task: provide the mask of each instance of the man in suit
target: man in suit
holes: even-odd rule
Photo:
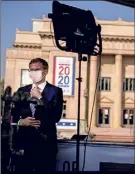
[[[32,98],[36,99],[36,102],[34,103],[26,100],[17,102],[14,107],[12,111],[13,119],[14,122],[18,123],[19,127],[17,138],[17,143],[19,148],[24,149],[24,164],[22,164],[21,168],[30,171],[33,169],[39,172],[48,172],[55,171],[56,164],[57,146],[57,138],[56,123],[60,120],[62,112],[63,104],[63,94],[62,89],[50,84],[46,80],[46,76],[48,72],[48,63],[44,60],[40,58],[36,58],[31,60],[29,64],[29,74],[34,84],[22,87],[18,89],[17,94],[21,95],[24,93],[29,93]]]

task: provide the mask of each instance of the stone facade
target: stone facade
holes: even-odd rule
[[[100,20],[96,18],[96,22],[102,26],[102,32],[103,48],[101,68],[100,77],[108,77],[111,79],[110,84],[110,90],[97,90],[96,97],[93,111],[91,127],[91,131],[96,133],[96,135],[105,135],[107,131],[107,135],[129,136],[133,136],[133,124],[127,126],[123,126],[123,109],[134,109],[135,100],[134,95],[135,89],[128,91],[123,91],[123,79],[134,79],[135,70],[134,49],[134,22],[126,22],[119,18],[117,21],[106,21]],[[28,69],[28,65],[30,60],[34,58],[39,57],[43,58],[48,61],[49,65],[49,73],[46,79],[51,83],[53,83],[53,60],[54,56],[76,57],[75,74],[78,78],[78,67],[77,54],[63,51],[59,50],[55,45],[53,29],[52,25],[51,20],[43,16],[43,19],[33,19],[33,31],[21,31],[18,29],[16,29],[16,38],[13,44],[14,48],[6,50],[6,65],[5,86],[11,85],[13,92],[17,90],[20,86],[21,76],[21,69]],[[83,134],[86,130],[87,125],[89,126],[93,102],[97,76],[99,61],[99,57],[95,57],[91,56],[90,61],[90,68],[87,67],[87,62],[82,62],[82,76],[81,101],[81,127],[81,131]],[[74,96],[70,97],[63,96],[67,102],[66,113],[66,118],[71,119],[77,119],[77,97],[78,83],[79,82],[75,81],[75,92]],[[98,122],[99,113],[99,108],[109,108],[109,124],[101,123],[100,126]],[[135,114],[134,116],[134,123],[135,121]],[[89,72],[89,75],[86,73]]]

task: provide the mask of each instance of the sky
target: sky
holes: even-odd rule
[[[1,4],[1,79],[4,78],[5,72],[5,62],[6,58],[5,57],[6,49],[8,48],[12,48],[12,44],[15,40],[15,34],[16,28],[17,28],[23,31],[31,31],[32,29],[32,18],[41,19],[43,15],[47,16],[48,14],[52,12],[52,1],[2,1]],[[94,1],[88,0],[90,1],[59,1],[59,2],[79,8],[87,10],[91,10],[95,17],[96,16],[98,19],[103,20],[116,20],[119,18],[121,18],[126,21],[134,21],[134,9],[132,8],[127,7],[119,5],[112,3],[101,1]]]

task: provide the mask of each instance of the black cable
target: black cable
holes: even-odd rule
[[[92,108],[91,114],[89,127],[86,139],[84,145],[84,155],[83,164],[82,171],[84,171],[86,158],[86,148],[88,140],[89,135],[91,130],[92,118],[94,106],[96,97],[96,96],[97,91],[98,87],[99,82],[98,84],[99,80],[100,73],[101,67],[101,57],[103,56],[99,55],[99,67],[97,76],[97,80],[94,94],[94,98]]]

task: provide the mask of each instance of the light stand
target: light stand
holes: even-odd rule
[[[79,139],[80,131],[80,109],[81,95],[81,84],[82,80],[81,73],[81,66],[82,58],[82,54],[78,54],[79,68],[79,75],[77,79],[78,81],[78,110],[77,125],[77,140],[76,155],[76,168],[78,172],[79,170],[79,158],[80,154],[79,156],[80,152],[80,147],[79,149],[80,145],[80,137]]]
[[[80,137],[79,139],[80,133],[80,112],[81,92],[81,84],[82,80],[81,73],[81,62],[86,60],[82,55],[82,54],[86,54],[89,56],[93,55],[94,56],[101,54],[102,50],[102,41],[100,31],[101,33],[101,27],[100,25],[96,26],[95,20],[93,15],[91,11],[87,11],[83,10],[77,8],[62,4],[56,1],[53,1],[53,14],[48,14],[48,17],[52,19],[53,24],[55,41],[57,46],[60,50],[78,53],[79,71],[78,76],[79,74],[79,77],[75,79],[78,80],[78,107],[77,128],[77,136],[76,141],[77,139],[76,150],[76,169],[77,173],[79,171],[80,149]],[[60,45],[59,40],[66,42],[65,46]],[[83,21],[77,19],[81,19],[82,17]],[[97,42],[98,39],[98,44]]]
[[[87,61],[87,60],[84,56],[83,58],[81,53],[78,53],[79,70],[78,74],[78,78],[75,79],[78,80],[78,108],[77,123],[77,136],[76,141],[77,139],[76,150],[76,170],[79,171],[79,167],[80,166],[79,164],[80,150],[79,146],[80,148],[80,137],[79,139],[80,131],[80,113],[81,99],[81,84],[82,80],[81,73],[81,65],[82,61]]]

